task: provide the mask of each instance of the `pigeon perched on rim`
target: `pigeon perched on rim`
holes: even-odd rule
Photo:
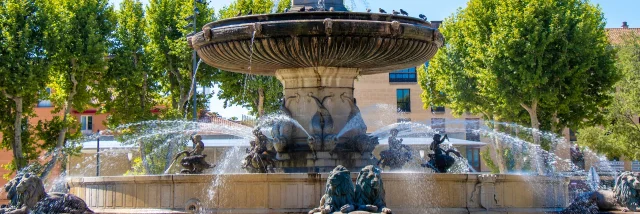
[[[242,16],[242,11],[239,11],[236,16]]]
[[[386,11],[381,8],[379,8],[379,12],[382,13],[388,13]]]
[[[248,15],[252,15],[252,10],[251,8],[247,14]]]
[[[423,14],[419,14],[419,18],[420,18],[425,21],[427,21],[427,17]]]
[[[369,8],[365,11],[368,13],[372,12],[371,11],[371,9]]]
[[[400,13],[394,10],[392,10],[392,14],[395,15],[399,15]]]
[[[335,11],[334,7],[330,7],[329,10],[330,12],[334,12]]]
[[[285,14],[287,12],[289,12],[289,8],[285,8],[284,10]]]
[[[298,12],[305,12],[306,10],[305,6],[304,6],[298,10],[300,11]]]
[[[317,11],[315,7],[314,9],[313,7],[307,10],[308,11]]]
[[[400,13],[403,15],[408,16],[408,13],[402,9],[400,9]]]

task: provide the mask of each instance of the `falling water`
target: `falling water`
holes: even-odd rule
[[[273,124],[280,123],[290,123],[297,127],[296,131],[300,130],[301,131],[307,136],[309,137],[310,135],[302,126],[298,121],[284,114],[270,114],[264,116],[260,118],[256,126],[260,128],[263,133],[267,136],[271,138],[276,137],[271,134],[271,130],[273,126]]]
[[[251,77],[252,67],[252,57],[254,50],[254,43],[256,32],[255,28],[252,33],[250,49],[249,66],[248,65],[249,72],[248,76],[246,73],[245,76],[243,86],[243,100],[245,95],[247,87],[247,80],[250,75]]]
[[[590,188],[591,191],[596,191],[599,189],[600,183],[600,178],[597,172],[596,173],[596,168],[593,166],[592,166],[589,171],[586,182]]]
[[[195,78],[192,78],[191,86],[192,86],[189,93],[190,94],[194,96],[195,96],[195,89],[196,91],[195,83],[196,79],[195,77],[199,68],[200,65],[202,61],[202,59],[199,59],[199,60],[195,67],[193,77]],[[186,119],[188,112],[188,108],[185,108],[184,114],[184,118]],[[187,106],[188,106],[190,99],[187,99],[187,103],[186,101]],[[196,117],[196,115],[193,116]]]

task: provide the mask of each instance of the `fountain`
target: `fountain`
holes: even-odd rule
[[[427,22],[417,18],[387,14],[347,12],[342,1],[324,1],[324,6],[334,11],[296,12],[246,16],[222,20],[205,25],[202,31],[190,37],[190,43],[204,62],[214,67],[234,72],[259,75],[274,75],[283,83],[285,101],[283,105],[292,119],[303,125],[304,131],[296,129],[286,135],[271,136],[275,139],[287,139],[285,143],[279,140],[275,144],[281,145],[277,152],[277,167],[287,172],[330,172],[336,165],[341,165],[353,171],[374,163],[371,159],[371,152],[377,143],[375,139],[366,136],[366,125],[362,123],[346,126],[351,120],[362,120],[353,98],[354,80],[360,75],[376,74],[419,65],[430,59],[443,44],[443,36]],[[301,8],[317,8],[317,1],[294,0],[291,11],[297,11]]]
[[[430,23],[421,19],[390,14],[347,12],[342,0],[323,0],[321,4],[313,0],[293,0],[292,13],[251,15],[221,20],[205,25],[202,31],[188,38],[189,45],[197,51],[203,62],[220,69],[247,74],[276,76],[284,86],[281,114],[270,118],[253,130],[253,136],[245,130],[237,134],[245,139],[253,138],[246,155],[240,155],[244,148],[234,147],[212,173],[190,174],[68,178],[70,192],[85,200],[89,208],[97,212],[127,213],[144,212],[158,212],[296,213],[361,210],[375,212],[420,213],[519,212],[557,212],[568,205],[568,177],[506,174],[399,172],[381,172],[372,153],[378,144],[379,133],[388,133],[388,128],[368,134],[354,96],[354,80],[361,75],[377,74],[419,65],[430,59],[443,44],[444,38]],[[426,166],[440,172],[444,172],[459,160],[447,155],[452,151],[439,148],[443,140],[439,136],[432,148],[436,153]],[[407,158],[381,160],[397,169],[410,160],[411,152],[399,152]],[[400,147],[407,149],[393,134],[393,151],[385,153],[394,158]],[[244,168],[248,173],[230,173],[226,167]],[[348,198],[343,201],[326,201],[336,194]],[[346,186],[348,191],[331,192]],[[353,188],[348,185],[355,180],[357,184]]]

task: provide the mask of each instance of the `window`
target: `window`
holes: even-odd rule
[[[38,101],[37,107],[53,107],[53,105],[51,101],[49,100],[39,100],[39,103]],[[51,93],[51,88],[47,88],[45,89],[46,97],[48,97]]]
[[[92,129],[92,116],[86,115],[82,115],[81,118],[81,130],[84,131],[91,131]]]
[[[432,106],[431,108],[431,112],[434,113],[445,113],[445,107],[441,106]]]
[[[466,150],[466,157],[470,166],[476,171],[480,171],[480,164],[481,166],[480,157],[480,148],[476,147],[468,147]]]
[[[389,82],[417,82],[416,68],[414,67],[412,68],[405,69],[394,71],[390,73],[389,74]]]
[[[397,89],[397,104],[398,112],[411,112],[410,103],[410,90],[408,89]]]
[[[469,118],[465,119],[466,139],[466,140],[473,141],[480,141],[480,134],[476,131],[479,129],[480,125],[479,119],[477,118]]]
[[[440,133],[445,133],[446,129],[445,120],[444,118],[431,118],[431,128]]]
[[[571,129],[569,129],[569,139],[572,143],[573,142],[577,141],[577,137],[575,132]]]

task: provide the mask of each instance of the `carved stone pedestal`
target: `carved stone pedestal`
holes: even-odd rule
[[[328,172],[338,165],[342,165],[350,169],[359,169],[370,164],[375,164],[371,157],[371,153],[358,151],[354,137],[365,134],[366,128],[363,123],[358,128],[351,124],[347,125],[355,112],[359,112],[355,106],[353,98],[353,85],[356,78],[360,74],[360,69],[354,68],[322,67],[306,67],[308,68],[284,69],[276,70],[276,77],[283,83],[286,101],[285,106],[290,111],[292,119],[297,121],[288,151],[279,153],[277,162],[278,168],[284,168],[288,172]],[[309,144],[310,138],[314,138],[315,142]]]

